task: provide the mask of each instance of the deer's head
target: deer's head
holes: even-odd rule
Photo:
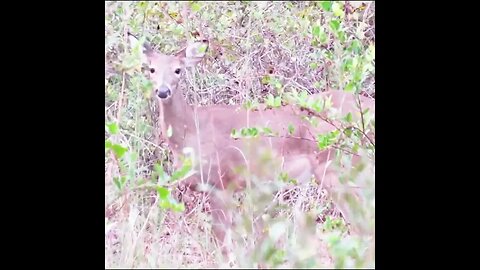
[[[149,78],[153,84],[155,94],[161,100],[168,100],[177,90],[178,84],[182,74],[186,68],[195,66],[197,64],[204,58],[208,45],[208,41],[206,40],[189,42],[187,46],[176,53],[172,55],[167,55],[155,50],[147,43],[142,43],[142,50],[148,69]],[[132,35],[129,35],[131,45],[134,46],[138,44],[139,40]]]

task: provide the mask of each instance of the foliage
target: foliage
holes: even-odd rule
[[[224,263],[219,257],[211,256],[212,243],[201,207],[190,208],[174,187],[192,173],[193,161],[187,157],[178,170],[171,169],[168,149],[162,145],[157,133],[157,108],[151,98],[153,84],[143,75],[139,48],[130,48],[126,38],[127,31],[138,34],[139,38],[149,40],[164,53],[172,53],[183,47],[185,40],[202,36],[211,42],[206,58],[193,78],[182,82],[188,102],[200,104],[242,104],[249,109],[255,109],[260,102],[272,108],[291,102],[317,113],[323,112],[329,108],[329,100],[310,100],[307,95],[329,88],[375,97],[375,2],[325,1],[270,2],[242,1],[208,2],[199,1],[169,2],[137,1],[133,2],[105,2],[105,141],[106,267],[205,267]],[[273,190],[266,186],[249,190],[241,201],[241,209],[238,217],[239,231],[244,230],[242,241],[234,248],[237,259],[235,266],[256,267],[259,263],[271,267],[374,267],[374,240],[349,237],[340,215],[328,205],[324,195],[313,187],[296,186],[294,181],[280,181],[281,185],[274,189],[276,196],[274,200],[267,196]],[[342,125],[330,134],[317,134],[318,148],[336,147],[353,152],[364,151],[374,152],[374,144],[365,141],[364,134],[374,130],[374,119],[366,117],[366,123],[354,123],[351,115],[342,115]],[[263,216],[265,227],[270,236],[261,242],[249,242],[252,220],[248,219],[266,207],[276,211]],[[231,132],[235,139],[242,137],[276,136],[279,132],[263,127],[251,127]],[[364,194],[373,198],[359,212],[359,220],[372,228],[371,213],[374,209],[374,194]],[[365,172],[352,172],[349,177],[368,178]],[[292,135],[297,127],[290,125],[288,129]],[[313,116],[309,121],[314,125],[316,120]],[[204,200],[200,197],[199,204],[203,205]]]

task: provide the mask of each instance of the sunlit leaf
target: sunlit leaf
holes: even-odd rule
[[[327,11],[331,11],[332,9],[332,1],[321,1],[321,5],[324,10]]]
[[[114,123],[111,123],[107,124],[108,132],[113,135],[118,133],[118,126],[117,124],[113,122]]]
[[[160,198],[163,199],[167,199],[168,195],[169,197],[170,192],[167,188],[163,187],[157,187],[157,191],[158,193]]]

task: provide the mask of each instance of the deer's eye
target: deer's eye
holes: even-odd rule
[[[181,70],[182,69],[178,68],[174,71],[176,74],[180,74]]]
[[[150,72],[153,73],[155,72],[155,69],[154,68],[150,68]]]

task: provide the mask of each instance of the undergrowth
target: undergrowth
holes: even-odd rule
[[[342,1],[268,2],[247,1],[215,2],[188,1],[182,2],[107,2],[105,7],[105,267],[144,268],[177,267],[185,268],[218,266],[235,267],[337,267],[375,267],[374,222],[374,183],[366,197],[370,198],[358,213],[358,222],[362,223],[373,233],[368,237],[355,237],[350,235],[340,213],[330,203],[322,190],[313,184],[302,186],[286,181],[274,193],[267,187],[263,190],[251,190],[237,195],[235,206],[238,210],[236,236],[237,243],[233,250],[235,257],[231,262],[223,260],[211,234],[208,198],[204,193],[187,192],[183,186],[168,184],[183,179],[189,171],[188,162],[182,170],[173,172],[169,166],[170,152],[158,133],[158,108],[152,96],[151,82],[138,70],[139,63],[127,41],[127,32],[135,33],[148,40],[164,53],[173,53],[184,46],[186,40],[201,37],[210,40],[210,47],[204,60],[194,75],[181,81],[188,103],[200,105],[221,104],[247,104],[265,103],[273,107],[279,102],[278,97],[285,93],[314,93],[328,89],[340,89],[375,98],[375,3]],[[260,210],[269,209],[262,216],[269,237],[262,242],[255,243],[250,234],[249,216]],[[329,147],[330,137],[322,137],[323,147]],[[258,131],[249,130],[243,136]]]

